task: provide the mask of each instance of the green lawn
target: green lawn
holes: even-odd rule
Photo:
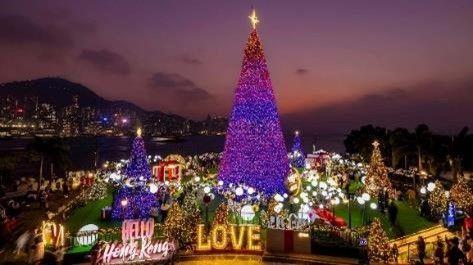
[[[66,222],[66,226],[67,230],[71,233],[75,233],[83,226],[89,224],[96,224],[100,228],[105,228],[115,226],[119,224],[108,221],[104,221],[100,219],[101,209],[112,204],[112,195],[111,190],[104,199],[95,201],[87,203],[85,206],[75,209],[71,215]]]
[[[398,208],[397,227],[392,227],[386,215],[381,213],[377,210],[373,210],[366,206],[366,221],[377,217],[381,222],[384,229],[390,238],[394,238],[413,233],[431,226],[435,225],[419,215],[417,211],[409,206],[406,202],[398,201],[396,204]],[[352,227],[358,227],[362,225],[362,214],[363,208],[355,202],[356,203],[352,203],[351,211],[352,221]],[[335,209],[335,214],[343,218],[348,224],[348,206],[345,204],[340,204]]]

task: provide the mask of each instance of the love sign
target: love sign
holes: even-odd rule
[[[214,225],[209,233],[205,233],[205,227],[202,223],[197,226],[197,245],[196,250],[199,251],[224,250],[232,250],[255,251],[262,251],[261,238],[261,228],[257,225],[238,225],[232,224],[227,226],[225,225]]]

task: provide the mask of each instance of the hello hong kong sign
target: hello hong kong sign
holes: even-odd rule
[[[154,229],[154,219],[151,218],[146,220],[125,220],[122,224],[122,241],[120,242],[116,241],[107,243],[101,246],[98,250],[96,260],[98,264],[118,264],[138,262],[164,261],[170,259],[173,255],[176,248],[174,241],[153,239]]]

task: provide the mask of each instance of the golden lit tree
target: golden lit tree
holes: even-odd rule
[[[174,202],[170,209],[167,217],[164,224],[164,231],[167,237],[177,240],[181,245],[186,243],[190,240],[189,235],[189,231],[187,231],[185,214],[177,202]]]
[[[194,193],[190,193],[186,194],[183,204],[183,209],[185,209],[184,215],[185,221],[184,220],[185,228],[185,238],[188,240],[187,243],[191,242],[195,242],[197,235],[197,226],[200,222],[200,213],[199,206],[197,202],[198,201]]]
[[[373,222],[370,225],[368,233],[368,257],[371,262],[381,262],[385,263],[388,261],[392,260],[391,255],[391,248],[388,242],[389,239],[384,231],[378,218],[374,218]]]
[[[428,202],[431,209],[432,213],[435,217],[439,217],[447,210],[447,206],[448,200],[445,190],[441,182],[439,181],[435,181],[435,185],[434,189],[430,192],[428,199]]]
[[[226,203],[221,203],[217,209],[215,215],[213,222],[213,226],[215,226],[216,224],[225,225],[227,228],[228,226],[228,208]]]
[[[450,197],[457,207],[461,208],[465,211],[469,212],[472,210],[473,204],[473,191],[468,185],[468,184],[464,178],[460,178],[456,184],[454,184],[450,191]]]
[[[385,165],[384,165],[382,156],[379,148],[379,144],[376,140],[373,144],[373,150],[370,163],[365,180],[365,191],[370,195],[375,197],[379,195],[380,191],[384,191],[386,189],[390,197],[394,196],[393,195],[393,191],[391,183],[388,177],[388,171]]]

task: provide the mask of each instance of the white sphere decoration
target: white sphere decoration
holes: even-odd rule
[[[293,201],[296,205],[297,204],[300,202],[299,198],[294,198]]]
[[[218,183],[219,186],[221,186],[225,183],[221,180],[219,180]]]
[[[420,188],[420,193],[422,194],[426,194],[427,192],[426,186],[425,188],[424,186]]]
[[[286,193],[284,193],[283,196],[284,198],[288,198],[288,194]]]
[[[194,178],[195,182],[199,182],[200,181],[200,177],[198,176],[197,176]]]
[[[121,206],[126,207],[128,204],[128,200],[126,199],[122,199],[120,203],[121,203]]]
[[[254,218],[255,214],[254,210],[252,205],[248,204],[246,205],[244,205],[241,209],[240,214],[243,220],[247,221],[251,221]]]
[[[284,197],[279,194],[275,194],[274,197],[274,199],[278,202],[283,202],[284,201]]]
[[[375,202],[371,202],[373,203],[370,203],[370,208],[374,210],[377,209],[377,204]]]
[[[313,197],[317,196],[317,191],[314,190],[312,193],[312,196],[315,196]]]
[[[312,186],[315,187],[316,187],[318,183],[317,182],[316,180],[313,180],[311,183]]]
[[[92,224],[87,224],[79,229],[78,233],[76,234],[80,235],[76,237],[77,242],[81,245],[91,245],[95,243],[97,241],[98,237],[98,233],[93,233],[94,231],[98,231],[99,229],[98,225]]]
[[[299,218],[305,219],[309,219],[309,212],[311,209],[307,204],[303,204],[303,206],[302,204],[298,213]]]
[[[253,194],[255,192],[254,188],[250,187],[249,187],[247,191],[249,195]]]
[[[115,173],[111,173],[109,177],[111,179],[115,181],[117,181],[121,179],[121,176],[118,174],[114,172]]]
[[[333,203],[335,205],[336,205],[340,204],[340,199],[337,197],[335,197]]]
[[[235,190],[235,194],[238,196],[239,196],[243,195],[244,191],[243,188],[239,187],[238,186]]]
[[[363,193],[362,196],[363,200],[368,201],[369,201],[371,197],[370,196],[368,193]]]
[[[283,207],[283,204],[281,203],[279,203],[275,205],[274,210],[276,213],[280,213]]]
[[[207,187],[203,187],[205,188],[203,189],[206,194],[210,193],[211,189],[209,186],[205,186]]]
[[[321,189],[325,189],[329,186],[326,185],[328,184],[324,182],[320,182],[319,185],[319,186]]]
[[[430,181],[427,185],[427,189],[430,193],[431,192],[435,189],[435,183],[431,182]]]
[[[356,199],[359,204],[362,205],[366,202],[365,201],[362,197],[357,197]]]
[[[158,191],[158,187],[155,183],[151,183],[149,186],[149,189],[152,194],[154,194]]]

